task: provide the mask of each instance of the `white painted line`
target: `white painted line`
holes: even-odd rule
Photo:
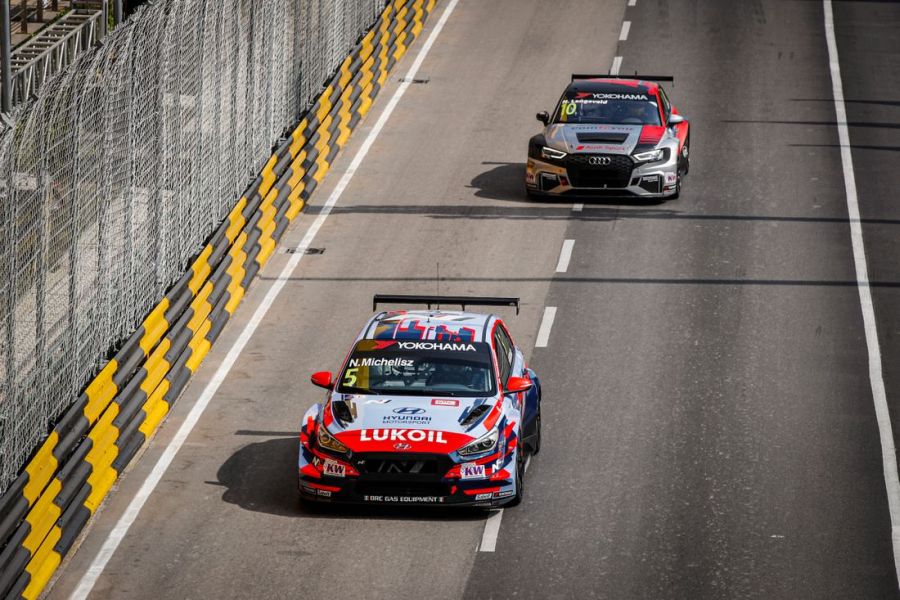
[[[556,273],[564,273],[567,271],[573,250],[574,243],[574,239],[566,239],[562,246],[556,269]]]
[[[610,70],[610,75],[618,75],[621,67],[622,61],[622,56],[616,56],[613,60],[612,66]]]
[[[548,343],[550,333],[556,313],[557,309],[558,308],[549,306],[545,308],[542,320],[540,325],[535,344],[536,348],[546,347]]]
[[[484,552],[495,552],[497,540],[499,534],[501,522],[504,510],[502,508],[491,512],[486,520],[481,543],[479,547],[479,551]]]
[[[240,355],[242,351],[289,279],[342,194],[407,89],[459,0],[451,0],[423,45],[401,84],[393,95],[322,208],[318,216],[306,233],[298,247],[298,252],[291,257],[230,349],[219,367],[167,447],[111,532],[70,598],[76,600],[87,598],[95,584],[144,505]]]
[[[619,38],[619,41],[626,41],[630,30],[631,22],[627,20],[623,22]]]
[[[636,6],[637,0],[628,0],[628,6],[632,6],[630,7]]]
[[[831,0],[823,0],[824,6],[825,27],[842,163],[857,284],[863,318],[868,357],[869,377],[880,437],[884,473],[891,523],[895,569],[900,579],[900,485],[894,440],[882,370],[882,361],[873,302],[869,282],[852,157],[837,46],[835,37],[833,13]]]
[[[575,212],[579,212],[583,211],[584,207],[584,203],[575,203],[574,205],[573,203],[572,211]]]

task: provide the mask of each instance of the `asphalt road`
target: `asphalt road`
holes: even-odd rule
[[[637,0],[635,7],[624,0],[461,0],[418,73],[429,82],[410,87],[313,243],[325,253],[304,257],[99,578],[92,597],[101,598],[811,598],[898,598],[885,485],[851,245],[821,3],[814,0]],[[502,313],[544,384],[544,448],[530,465],[528,495],[520,507],[503,511],[494,552],[480,551],[486,525],[484,513],[357,509],[308,513],[297,504],[294,473],[298,419],[321,395],[308,382],[309,372],[337,367],[378,293],[434,293],[517,295],[524,301],[521,316]],[[661,205],[630,202],[530,202],[524,198],[522,182],[527,138],[539,129],[533,113],[552,107],[571,72],[606,71],[615,56],[623,56],[622,71],[674,73],[673,101],[692,122],[692,169],[681,199]],[[872,288],[895,431],[900,413],[898,227],[900,216],[893,194],[900,183],[900,3],[837,1],[835,17]],[[146,453],[119,485],[47,597],[68,597],[290,255],[280,253],[272,260]],[[447,3],[443,2],[306,211],[282,242],[285,249],[299,244]],[[545,308],[557,308],[547,347],[532,348]],[[566,272],[555,272],[563,240],[575,240]],[[632,23],[626,40],[619,41],[623,19]]]

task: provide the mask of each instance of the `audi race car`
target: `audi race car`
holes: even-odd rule
[[[483,298],[428,296],[375,296],[375,304],[427,304],[428,310],[394,310],[375,314],[362,329],[335,379],[329,371],[312,374],[311,383],[328,390],[323,402],[310,408],[301,422],[299,457],[299,489],[302,500],[401,505],[468,505],[486,507],[518,504],[523,497],[526,458],[539,451],[541,436],[541,384],[499,317],[465,311],[467,305],[501,305],[518,307],[518,298]],[[431,306],[462,305],[463,311],[432,310]]]
[[[564,92],[552,116],[545,112],[537,113],[537,119],[546,125],[544,131],[530,139],[526,172],[526,190],[529,196],[551,195],[636,196],[646,198],[678,198],[683,180],[689,169],[690,125],[671,104],[666,93],[658,81],[672,81],[671,77],[643,76],[575,75]]]

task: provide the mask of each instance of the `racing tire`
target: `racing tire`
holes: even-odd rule
[[[680,197],[682,182],[682,176],[678,175],[676,183],[676,189],[675,193],[671,196],[670,196],[665,200],[676,200]]]
[[[532,455],[536,455],[540,452],[541,442],[541,415],[540,400],[538,403],[538,409],[536,417],[535,430],[534,436],[532,444]]]
[[[511,501],[507,503],[506,507],[514,507],[520,505],[523,499],[525,491],[525,466],[526,462],[524,449],[524,445],[518,448],[517,447],[516,470],[516,492]]]
[[[682,152],[681,160],[682,164],[679,170],[681,175],[687,175],[689,171],[690,163],[690,134],[688,134],[683,147]]]

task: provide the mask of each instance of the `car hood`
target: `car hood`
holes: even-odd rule
[[[492,410],[497,398],[432,397],[340,394],[334,392],[329,406],[324,409],[331,412],[331,417],[326,413],[325,420],[331,433],[354,452],[452,452],[474,440],[485,432],[481,424]],[[346,421],[340,418],[342,413],[346,417],[348,413],[330,406],[339,403],[345,403],[353,420]],[[472,415],[474,410],[478,417],[467,421],[465,417]]]
[[[642,137],[642,133],[647,126],[637,125],[577,124],[552,124],[546,128],[545,137],[547,144],[553,148],[572,154],[578,153],[631,154]]]

